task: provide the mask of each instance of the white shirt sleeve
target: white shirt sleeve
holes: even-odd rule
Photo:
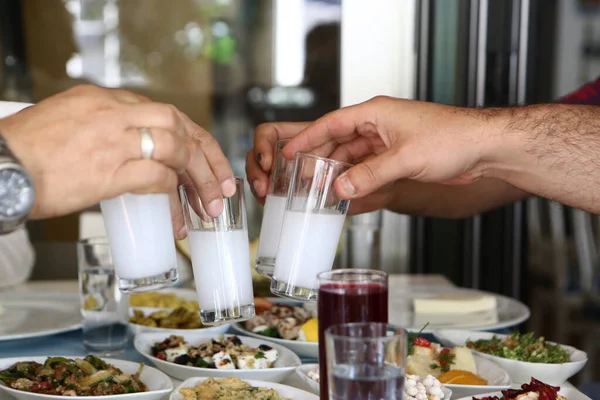
[[[35,260],[35,252],[30,240],[26,229],[23,226],[15,231],[4,235],[0,235],[0,287],[5,287],[25,282],[30,276],[32,272]]]

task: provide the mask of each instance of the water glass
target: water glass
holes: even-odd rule
[[[244,198],[244,180],[236,177],[236,192],[233,196],[223,199],[223,212],[218,217],[214,218],[207,214],[195,187],[191,184],[181,185],[179,189],[187,231],[202,323],[209,325],[217,325],[233,321],[243,321],[255,316],[249,245]]]
[[[334,180],[353,165],[309,154],[297,153],[289,189],[271,287],[271,292],[279,296],[302,301],[317,300],[317,275],[332,268],[350,201],[341,199],[337,195],[334,188]]]
[[[402,399],[405,374],[405,364],[407,352],[407,334],[403,329],[383,323],[352,323],[329,327],[326,332],[327,368],[329,372],[326,378],[329,384],[329,400],[393,400]]]
[[[106,356],[123,352],[128,346],[131,336],[128,325],[129,296],[118,289],[111,251],[107,238],[87,238],[79,241],[77,245],[79,288],[81,308],[81,313],[83,317],[83,344],[87,352]]]
[[[325,334],[326,330],[332,326],[341,324],[374,322],[381,323],[388,323],[388,275],[381,271],[350,269],[322,272],[318,277],[319,292],[317,306],[319,338],[319,359],[320,377],[327,377]],[[320,380],[320,393],[328,394],[328,380],[324,378]]]
[[[118,278],[119,289],[124,292],[138,292],[151,291],[174,285],[178,279],[177,261],[169,203],[168,194],[125,194],[112,199],[101,201],[100,205],[108,238],[113,256],[115,272]]]
[[[381,210],[353,216],[349,218],[350,222],[345,231],[345,240],[342,255],[342,264],[343,268],[374,269],[380,269],[380,244],[382,221]]]
[[[276,145],[275,159],[270,177],[270,181],[263,212],[263,216],[260,233],[259,243],[255,265],[255,270],[264,277],[271,278],[275,267],[275,262],[287,200],[287,196],[294,165],[294,162],[283,157],[282,152],[283,147],[289,142],[289,139],[278,141]]]

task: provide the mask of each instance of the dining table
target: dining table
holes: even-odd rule
[[[67,332],[41,337],[0,341],[0,358],[17,357],[58,355],[63,356],[79,356],[87,354],[83,345],[81,329],[74,329]],[[20,297],[27,297],[35,292],[35,298],[43,298],[43,293],[59,293],[74,301],[79,302],[78,289],[78,280],[48,280],[46,281],[31,281],[18,285],[0,290],[0,294],[8,292]],[[406,290],[429,291],[435,292],[440,290],[456,288],[452,282],[442,275],[434,274],[417,275],[413,274],[397,274],[389,276],[390,297],[396,292],[401,292]],[[110,357],[119,359],[152,365],[152,363],[137,352],[131,342],[125,351]],[[298,375],[294,373],[281,383],[306,391],[311,390],[301,379]],[[390,315],[390,320],[394,319],[394,314],[404,310],[391,308],[389,311]],[[8,400],[12,398],[6,392],[0,392],[0,400]],[[309,359],[303,358],[302,363],[315,363],[316,359]],[[172,378],[175,387],[182,382]],[[574,387],[569,383],[564,383],[564,387]]]

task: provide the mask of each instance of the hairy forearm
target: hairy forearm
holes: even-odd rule
[[[500,180],[494,179],[482,179],[468,185],[449,185],[422,183],[410,180],[403,180],[396,183],[394,189],[394,196],[391,196],[387,208],[391,211],[405,214],[444,218],[463,218],[472,216],[491,209],[521,200],[529,196],[526,192]]]
[[[484,156],[486,166],[484,176],[495,177],[528,192],[536,194],[578,208],[595,213],[600,213],[600,107],[594,106],[562,105],[553,104],[514,108],[498,111],[490,118],[489,127],[493,134]]]

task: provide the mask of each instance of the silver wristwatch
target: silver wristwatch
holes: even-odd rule
[[[17,158],[10,150],[4,138],[0,132],[0,234],[5,234],[13,231],[21,226],[26,220],[35,202],[35,192],[32,179],[27,172],[22,166]]]

